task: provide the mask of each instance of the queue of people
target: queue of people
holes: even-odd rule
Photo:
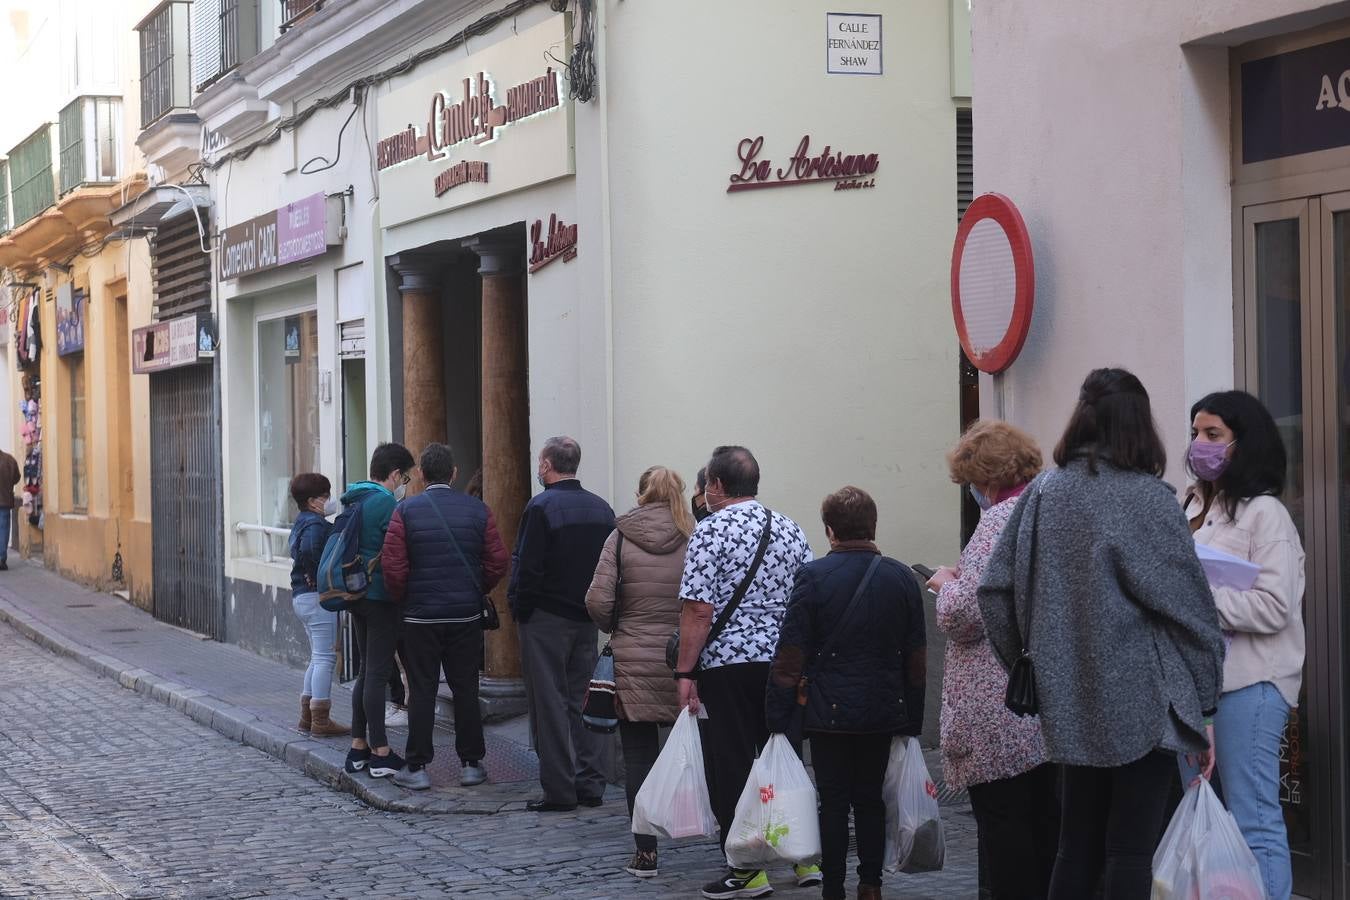
[[[1167,459],[1144,386],[1127,370],[1099,369],[1087,376],[1048,470],[1033,438],[1005,422],[977,421],[947,455],[951,479],[969,490],[981,509],[980,522],[958,561],[925,579],[947,640],[939,741],[945,782],[969,792],[978,830],[982,883],[994,898],[1145,898],[1175,782],[1213,777],[1259,863],[1267,897],[1284,900],[1291,894],[1289,849],[1279,804],[1279,743],[1285,720],[1298,699],[1303,659],[1303,553],[1298,532],[1282,503],[1287,455],[1272,417],[1256,399],[1238,390],[1209,395],[1194,406],[1186,469],[1195,479],[1179,499],[1163,479]],[[920,735],[927,666],[924,601],[912,568],[884,555],[876,544],[877,506],[864,490],[849,485],[824,498],[820,514],[831,552],[816,560],[799,524],[759,502],[759,463],[745,446],[719,446],[697,476],[691,501],[677,472],[657,465],[641,474],[634,507],[620,516],[576,479],[582,453],[575,439],[547,440],[539,456],[540,491],[526,507],[511,559],[509,601],[516,622],[542,794],[527,807],[542,814],[603,803],[600,737],[582,726],[582,706],[597,658],[599,630],[609,633],[629,811],[660,750],[661,732],[685,712],[699,713],[710,804],[724,844],[751,767],[773,733],[809,743],[819,801],[821,864],[794,866],[795,884],[820,886],[824,898],[844,898],[850,814],[856,835],[859,898],[880,898],[886,825],[883,786],[893,738]],[[482,645],[481,597],[506,575],[506,548],[482,500],[449,489],[457,474],[449,447],[430,445],[419,460],[428,492],[399,503],[414,462],[406,448],[386,443],[372,457],[370,480],[348,488],[343,505],[361,504],[373,568],[369,590],[352,611],[360,657],[347,770],[427,788],[435,689],[443,669],[455,695],[456,743],[466,787],[485,780],[476,684]],[[333,507],[326,478],[301,474],[291,488],[301,514],[292,533],[296,611],[311,638],[312,660],[304,680],[301,726],[319,734],[347,733],[328,716],[335,622],[312,602],[315,566]],[[385,685],[400,638],[410,687],[407,759],[389,749],[383,722]],[[774,891],[768,872],[731,868],[701,889],[707,898],[762,897]],[[1212,582],[1197,553],[1197,543],[1239,557],[1257,573],[1247,588]],[[627,872],[644,879],[659,873],[657,838],[638,833]],[[1010,677],[1033,706],[1009,703]]]

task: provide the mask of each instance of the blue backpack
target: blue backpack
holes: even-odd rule
[[[360,553],[360,540],[363,528],[362,503],[355,503],[345,508],[334,521],[334,527],[322,551],[317,572],[317,587],[322,608],[329,611],[345,611],[351,609],[368,591],[373,573],[379,562],[379,555],[367,562]]]

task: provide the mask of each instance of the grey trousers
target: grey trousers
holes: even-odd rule
[[[536,609],[527,622],[517,624],[530,725],[540,766],[540,780],[545,801],[572,806],[581,799],[601,798],[607,784],[600,770],[602,747],[599,736],[582,726],[581,711],[598,656],[598,630],[593,623],[575,621]]]

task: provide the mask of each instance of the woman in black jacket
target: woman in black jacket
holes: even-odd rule
[[[885,839],[885,812],[882,790],[893,735],[918,736],[923,723],[926,665],[925,615],[916,580],[906,565],[881,555],[874,542],[877,514],[876,502],[864,491],[850,485],[825,498],[821,513],[832,552],[800,568],[784,619],[766,696],[766,717],[771,733],[788,732],[797,709],[803,709],[803,732],[810,738],[820,804],[823,898],[843,898],[848,842],[848,814],[853,809],[859,860],[859,898],[879,898]]]

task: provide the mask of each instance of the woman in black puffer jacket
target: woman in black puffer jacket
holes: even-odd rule
[[[850,804],[854,815],[859,861],[859,898],[879,897],[885,838],[885,813],[882,790],[893,735],[918,736],[923,722],[926,664],[925,617],[917,582],[906,565],[881,555],[874,541],[877,516],[875,501],[863,490],[849,486],[825,498],[821,513],[832,552],[800,568],[782,626],[767,691],[766,716],[771,733],[788,732],[798,708],[803,710],[803,731],[810,740],[820,804],[823,898],[844,898]]]

